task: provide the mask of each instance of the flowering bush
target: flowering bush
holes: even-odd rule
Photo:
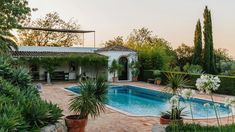
[[[218,76],[208,75],[201,75],[201,77],[197,79],[196,84],[197,89],[203,92],[207,92],[205,93],[209,94],[213,91],[219,90],[218,89],[220,85],[220,78],[219,80]]]
[[[225,100],[225,106],[227,107],[228,106],[235,107],[235,98],[233,97],[226,97]]]
[[[182,97],[186,99],[188,99],[192,98],[195,94],[195,90],[189,89],[185,89],[183,90],[182,91]]]

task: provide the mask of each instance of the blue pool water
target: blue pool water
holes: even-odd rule
[[[112,107],[118,110],[137,116],[160,116],[162,111],[163,112],[169,110],[170,106],[169,101],[172,95],[165,93],[153,90],[146,89],[138,87],[126,85],[127,86],[110,86],[107,97],[108,98],[107,105]],[[207,118],[207,113],[209,118],[210,117],[215,117],[215,113],[212,104],[209,108],[205,108],[203,105],[207,103],[213,104],[211,103],[213,102],[205,100],[194,98],[191,101],[193,112],[194,117],[197,118]],[[224,107],[224,104],[219,103],[220,107],[218,108],[218,112],[220,116],[227,116],[229,111],[228,108]],[[189,107],[189,103],[181,97],[180,100],[180,106],[184,107],[185,105],[186,107],[185,111],[189,112],[188,113],[188,117],[190,118],[191,116]],[[77,86],[68,88],[66,89],[76,93],[79,93],[79,88],[80,87]]]

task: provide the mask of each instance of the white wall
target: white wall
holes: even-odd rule
[[[108,62],[109,60],[108,64],[109,68],[111,64],[114,59],[118,61],[119,61],[119,58],[122,57],[127,57],[128,61],[128,65],[129,64],[133,61],[136,61],[137,59],[137,54],[136,52],[124,51],[102,51],[98,52],[99,54],[104,55],[109,57]],[[128,67],[128,81],[131,81],[132,79],[131,71]],[[112,81],[113,74],[112,74],[108,72],[108,81]]]

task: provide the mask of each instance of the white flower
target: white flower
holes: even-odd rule
[[[204,106],[205,107],[207,108],[211,105],[209,103],[205,103]]]
[[[225,101],[224,99],[225,105],[223,106],[227,107],[230,106],[230,98],[229,97],[225,97]]]
[[[201,77],[196,80],[196,86],[198,90],[205,92],[208,94],[209,94],[213,91],[219,90],[218,89],[220,85],[220,80],[218,76],[208,75],[201,75]]]
[[[226,97],[225,100],[225,106],[227,107],[231,107],[229,106],[235,107],[235,98],[233,97]]]
[[[195,90],[189,89],[186,89],[182,90],[182,97],[186,98],[184,99],[189,99],[193,97],[195,94]]]
[[[178,106],[179,100],[179,96],[175,95],[172,97],[171,96],[170,103],[173,108],[176,108]]]

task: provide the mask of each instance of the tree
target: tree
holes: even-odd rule
[[[192,60],[192,64],[201,65],[202,65],[202,39],[201,24],[199,19],[198,22],[197,21],[194,37],[194,52]]]
[[[105,42],[105,46],[109,46],[118,45],[124,45],[124,41],[122,36],[118,36],[116,37],[112,40],[109,40]]]
[[[165,48],[166,51],[169,56],[176,56],[175,52],[174,52],[172,47],[171,47],[169,42],[162,38],[157,37],[159,36],[153,35],[152,36],[152,31],[147,28],[144,28],[144,27],[140,29],[134,29],[131,34],[130,34],[126,43],[124,44],[128,47],[137,51],[142,51],[142,49],[147,48],[161,47]]]
[[[31,11],[32,10],[28,7],[28,3],[27,0],[1,0],[0,3],[0,54],[4,54],[8,52],[10,50],[17,49],[17,44],[16,46],[14,35],[10,32],[11,30],[12,29],[20,27],[21,25],[26,19],[29,15]]]
[[[227,49],[223,49],[219,48],[220,49],[215,49],[214,51],[215,55],[215,59],[217,66],[217,70],[218,72],[222,72],[223,68],[222,67],[222,62],[227,62],[232,61],[232,57],[228,55],[230,54],[227,53],[228,50]]]
[[[177,62],[181,69],[182,69],[185,64],[186,66],[186,64],[191,62],[194,50],[194,48],[189,46],[185,44],[181,44],[176,50],[175,48],[175,51],[177,55]]]
[[[203,30],[204,38],[204,42],[205,46],[204,51],[205,49],[204,54],[204,69],[206,73],[214,74],[218,73],[216,71],[215,54],[214,56],[213,44],[212,27],[211,13],[209,9],[208,9],[206,5],[206,8],[205,8],[203,16],[204,16],[204,32]]]
[[[19,30],[19,43],[20,45],[31,46],[62,46],[67,47],[80,43],[80,38],[78,34],[73,33],[69,33],[53,32],[47,31],[27,30]],[[80,26],[75,22],[72,20],[71,20],[67,22],[61,19],[58,13],[54,12],[50,13],[48,13],[44,18],[40,18],[36,20],[31,22],[30,21],[24,26],[31,27],[47,28],[52,29],[70,29],[72,30],[79,29]]]

